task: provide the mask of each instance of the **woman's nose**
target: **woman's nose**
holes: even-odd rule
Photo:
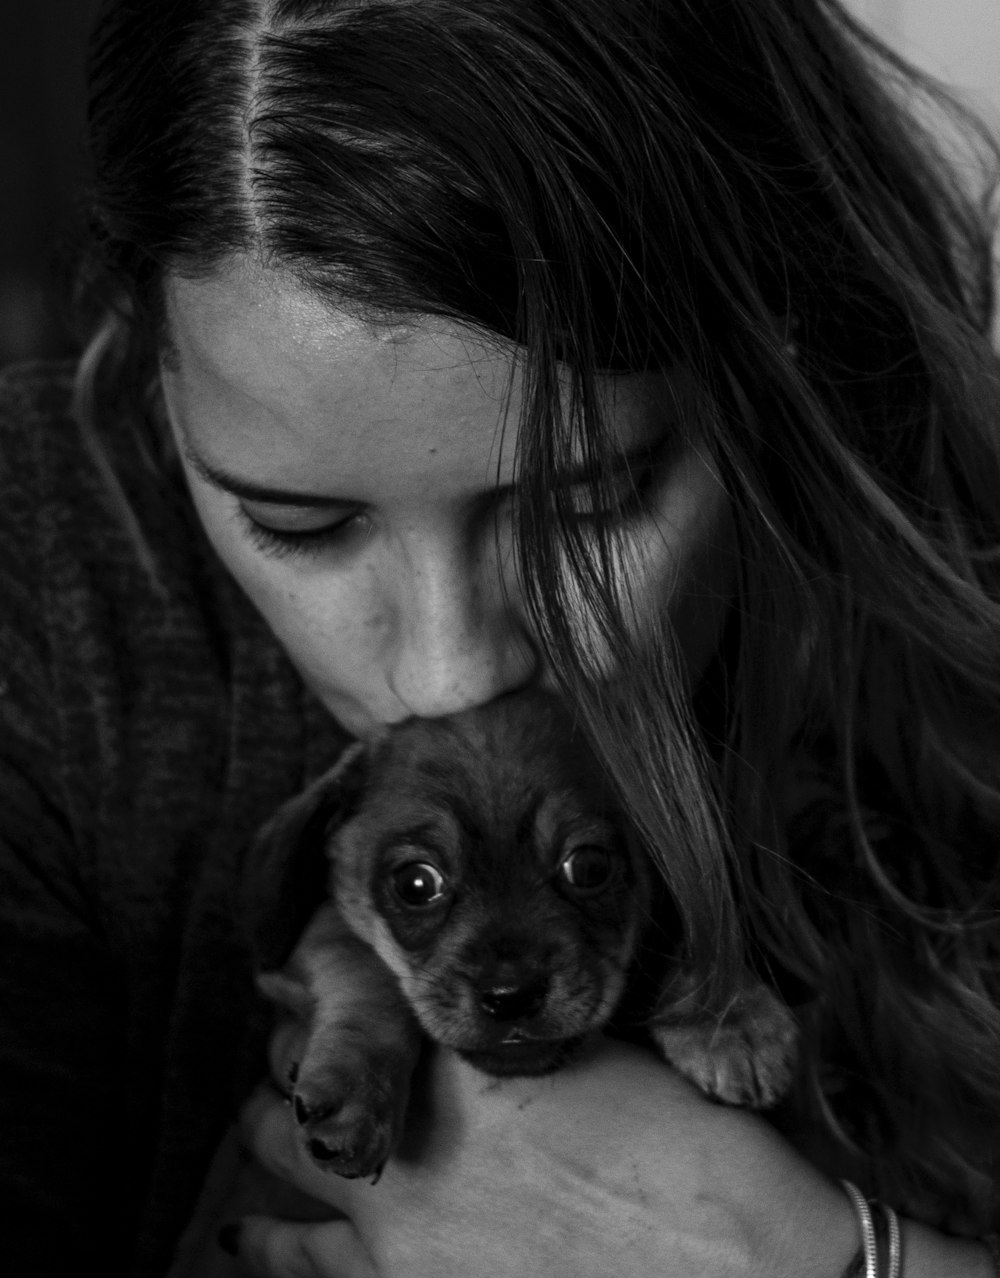
[[[392,629],[387,656],[390,688],[409,716],[435,717],[479,705],[532,682],[538,674],[539,655],[526,623],[521,594],[512,573],[504,571],[495,543],[471,548],[460,539],[436,538],[420,539],[406,548],[395,584]]]

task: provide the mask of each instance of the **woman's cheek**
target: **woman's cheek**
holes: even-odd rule
[[[666,513],[652,515],[633,528],[621,531],[615,542],[611,562],[618,611],[633,639],[639,641],[645,628],[657,629],[668,621],[676,636],[679,652],[691,677],[698,678],[716,647],[730,602],[733,571],[732,525],[727,501],[718,489],[705,482],[697,502],[671,503]],[[571,584],[569,594],[577,645],[588,655],[590,667],[603,677],[612,678],[616,671],[598,620],[579,589]]]
[[[236,517],[196,493],[195,500],[205,531],[221,561],[266,622],[307,684],[337,717],[356,718],[355,701],[369,699],[375,688],[375,628],[368,620],[375,609],[367,591],[354,574],[328,569],[318,560],[309,566],[293,557],[269,556],[254,545]]]
[[[238,579],[308,684],[328,705],[332,695],[350,691],[353,695],[368,690],[374,680],[376,648],[367,619],[371,606],[351,574],[316,571],[301,575],[276,560],[273,567],[246,563]]]
[[[733,593],[735,570],[735,540],[730,501],[712,463],[692,450],[655,517],[641,524],[630,561],[638,598],[653,601],[660,617],[668,617],[677,641],[679,653],[691,678],[697,680],[717,646]]]

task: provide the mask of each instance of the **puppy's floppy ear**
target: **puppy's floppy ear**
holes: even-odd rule
[[[271,970],[284,964],[313,913],[327,897],[329,866],[326,851],[328,833],[351,817],[367,777],[368,751],[362,743],[354,743],[341,756],[336,764],[298,795],[281,806],[253,840],[244,861],[240,898],[241,916],[248,931],[251,949],[257,970]]]

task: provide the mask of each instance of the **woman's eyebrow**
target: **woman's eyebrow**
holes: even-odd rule
[[[335,506],[348,506],[357,507],[360,503],[356,500],[327,493],[310,493],[271,486],[235,475],[202,457],[186,439],[183,446],[184,455],[201,479],[220,490],[249,502],[303,508],[327,508]],[[663,446],[663,440],[646,442],[618,454],[602,469],[604,474],[618,477],[652,460]],[[596,471],[585,463],[570,467],[553,478],[560,487],[568,487],[593,481]]]
[[[358,501],[329,494],[310,493],[267,485],[235,475],[203,458],[191,445],[189,441],[185,441],[183,448],[184,455],[200,478],[218,489],[247,501],[264,504],[309,508],[328,508],[332,506],[359,506]]]

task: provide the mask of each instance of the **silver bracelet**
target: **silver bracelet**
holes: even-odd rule
[[[852,1202],[861,1235],[861,1247],[840,1278],[883,1278],[903,1278],[903,1234],[899,1227],[899,1218],[889,1204],[864,1197],[858,1186],[849,1181],[841,1181],[844,1191]],[[879,1263],[882,1253],[885,1257],[885,1268]],[[872,1209],[879,1214],[879,1220],[872,1216]]]
[[[841,1184],[854,1206],[861,1236],[861,1247],[842,1277],[844,1278],[891,1278],[902,1278],[902,1237],[898,1216],[892,1207],[879,1201],[866,1199],[859,1189],[852,1182],[841,1180]],[[880,1228],[876,1228],[876,1221],[871,1209],[878,1211]],[[880,1266],[880,1254],[883,1250],[885,1255],[885,1267]],[[880,1247],[880,1235],[884,1235],[884,1247]]]
[[[890,1206],[881,1202],[870,1204],[879,1208],[886,1226],[888,1259],[887,1278],[901,1278],[902,1268],[902,1243],[900,1226],[897,1214]]]
[[[839,1182],[854,1206],[861,1237],[861,1246],[839,1278],[902,1278],[902,1238],[898,1215],[889,1205],[877,1200],[867,1200],[857,1186],[843,1179]],[[988,1250],[995,1278],[1000,1278],[1000,1234],[995,1233],[983,1236],[979,1240]],[[886,1265],[884,1271],[880,1266],[879,1233],[884,1233]],[[879,1214],[883,1228],[878,1231],[872,1212],[873,1207]]]
[[[878,1271],[878,1261],[874,1223],[868,1202],[856,1185],[845,1179],[839,1182],[851,1201],[855,1211],[861,1236],[862,1249],[859,1255],[863,1260],[863,1278],[880,1278]],[[855,1266],[853,1261],[848,1270],[848,1274],[852,1272]]]

